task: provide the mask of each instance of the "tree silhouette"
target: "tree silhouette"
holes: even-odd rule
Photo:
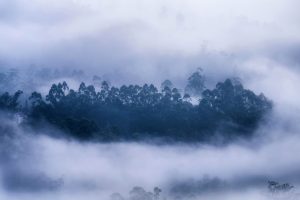
[[[203,74],[203,70],[201,68],[197,68],[199,69],[191,75],[188,79],[188,82],[186,87],[185,88],[185,94],[189,94],[191,96],[201,96],[202,93],[205,88],[205,78]]]

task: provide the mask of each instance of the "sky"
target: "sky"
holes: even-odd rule
[[[267,66],[272,62],[272,67],[287,66],[298,72],[300,45],[300,17],[297,9],[299,4],[298,0],[255,0],[251,1],[219,0],[189,0],[185,1],[175,0],[131,0],[127,1],[123,0],[104,1],[100,0],[33,0],[29,2],[25,0],[0,0],[0,7],[0,63],[4,66],[23,68],[27,66],[60,68],[78,68],[87,70],[116,79],[120,82],[158,82],[165,78],[169,78],[179,82],[195,69],[202,66],[207,74],[218,77],[227,76],[242,76],[250,70],[244,72],[244,65],[254,65],[252,71],[259,70]]]
[[[245,87],[250,89],[258,94],[262,92],[277,104],[285,107],[280,111],[300,109],[300,97],[297,86],[300,82],[299,61],[300,47],[300,18],[298,8],[300,3],[296,0],[244,0],[240,1],[232,0],[188,0],[184,1],[176,0],[113,0],[109,1],[97,0],[9,0],[0,0],[0,67],[5,67],[21,69],[48,67],[58,69],[81,69],[92,75],[97,75],[107,78],[111,83],[121,84],[138,83],[136,84],[153,83],[159,86],[163,80],[170,79],[178,88],[183,88],[189,75],[199,67],[203,68],[205,74],[212,87],[219,81],[232,77],[240,77]],[[53,82],[42,85],[43,91],[50,86]],[[66,79],[74,87],[80,83],[73,84],[72,80]]]

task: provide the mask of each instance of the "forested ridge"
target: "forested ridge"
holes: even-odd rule
[[[23,116],[25,124],[36,127],[41,123],[48,123],[62,130],[72,137],[82,140],[117,141],[136,141],[152,139],[160,139],[168,141],[193,142],[210,140],[213,136],[220,135],[225,138],[247,137],[251,136],[265,116],[272,108],[272,103],[263,94],[257,95],[253,92],[244,88],[242,84],[235,79],[227,79],[223,82],[218,82],[214,89],[206,89],[204,76],[199,71],[194,73],[189,77],[187,86],[183,92],[173,86],[172,82],[168,80],[164,81],[159,89],[152,84],[136,85],[123,85],[119,87],[112,86],[106,81],[101,82],[99,91],[92,85],[87,85],[82,82],[77,90],[71,89],[65,81],[52,86],[46,96],[34,91],[22,104],[19,100],[23,91],[18,91],[14,94],[4,93],[0,94],[0,109],[18,113]],[[196,104],[192,104],[192,98],[200,99]]]

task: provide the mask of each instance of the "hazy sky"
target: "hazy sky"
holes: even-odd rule
[[[300,4],[298,0],[184,0],[112,0],[108,1],[98,0],[0,0],[0,66],[22,68],[33,65],[39,68],[43,67],[64,68],[80,68],[90,73],[108,77],[112,82],[123,83],[153,83],[158,84],[164,79],[168,78],[175,82],[176,86],[183,87],[189,74],[198,67],[202,67],[207,76],[214,83],[228,77],[237,76],[241,77],[245,86],[258,93],[263,92],[272,100],[284,103],[289,106],[298,105],[300,97],[297,93],[300,82],[299,70],[300,56],[300,15],[298,11]],[[278,93],[278,88],[286,88]]]
[[[299,65],[300,39],[300,18],[298,8],[300,3],[296,0],[254,0],[250,1],[222,0],[126,0],[112,0],[108,1],[96,0],[8,0],[0,0],[0,60],[3,66],[20,67],[28,66],[33,64],[39,67],[44,66],[60,68],[64,67],[90,69],[100,74],[116,75],[122,81],[144,80],[152,82],[165,76],[175,79],[186,74],[200,66],[210,73],[218,72],[222,68],[222,74],[236,75],[240,68],[250,62],[256,67],[265,66],[270,60],[274,63],[294,67]]]

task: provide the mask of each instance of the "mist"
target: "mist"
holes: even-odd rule
[[[295,0],[258,0],[246,1],[224,0],[188,0],[183,2],[178,0],[149,1],[131,0],[127,1],[65,0],[44,1],[40,0],[0,0],[0,73],[18,73],[14,78],[2,79],[0,74],[0,93],[23,90],[26,98],[35,90],[45,96],[52,84],[66,81],[71,89],[77,89],[81,82],[95,85],[96,89],[102,88],[92,78],[96,76],[102,81],[107,81],[113,86],[152,83],[158,87],[166,79],[170,79],[182,94],[190,74],[201,66],[205,75],[207,89],[214,88],[217,83],[229,78],[239,77],[244,87],[258,94],[262,93],[272,101],[273,109],[259,125],[251,138],[240,138],[225,144],[197,142],[191,144],[182,142],[170,143],[148,141],[116,142],[82,141],[67,136],[66,132],[46,122],[35,128],[23,122],[27,120],[25,115],[4,110],[0,114],[0,199],[19,200],[51,199],[66,200],[123,200],[110,195],[118,193],[126,200],[150,200],[146,199],[135,199],[130,192],[135,187],[141,187],[147,192],[152,192],[155,187],[162,189],[159,199],[200,199],[224,200],[255,199],[259,200],[278,199],[300,199],[300,159],[298,153],[300,149],[300,95],[299,91],[300,77],[299,65],[300,39],[299,2]],[[273,195],[268,188],[268,180],[295,186],[291,191]]]
[[[258,130],[258,134],[253,140],[242,140],[223,146],[218,146],[200,143],[191,145],[184,144],[162,145],[147,143],[124,142],[116,143],[80,142],[76,140],[57,138],[37,133],[33,130],[20,126],[20,120],[10,115],[7,119],[7,114],[2,114],[1,131],[1,196],[5,199],[79,199],[110,199],[110,195],[116,192],[121,193],[124,197],[129,196],[129,191],[137,185],[151,191],[156,185],[164,190],[161,195],[169,199],[183,198],[202,199],[208,198],[215,199],[272,199],[273,197],[267,190],[267,181],[274,180],[281,182],[288,182],[296,187],[292,194],[292,198],[297,198],[300,172],[298,167],[300,163],[298,156],[300,138],[297,132],[287,131],[283,124],[271,125],[264,125]],[[45,131],[59,131],[49,127],[45,127]]]
[[[159,83],[166,77],[181,85],[186,76],[198,67],[202,67],[208,74],[218,79],[228,76],[238,76],[250,62],[253,68],[260,68],[270,62],[289,68],[297,68],[299,61],[297,55],[299,51],[299,19],[297,7],[299,3],[294,0],[289,0],[238,2],[232,0],[218,1],[188,1],[184,3],[179,1],[136,1],[124,2],[119,0],[107,2],[91,0],[35,1],[14,0],[9,2],[0,1],[1,17],[0,29],[2,33],[0,55],[1,66],[22,69],[30,67],[40,68],[45,67],[61,69],[84,69],[88,73],[104,76],[120,84],[129,83]]]

